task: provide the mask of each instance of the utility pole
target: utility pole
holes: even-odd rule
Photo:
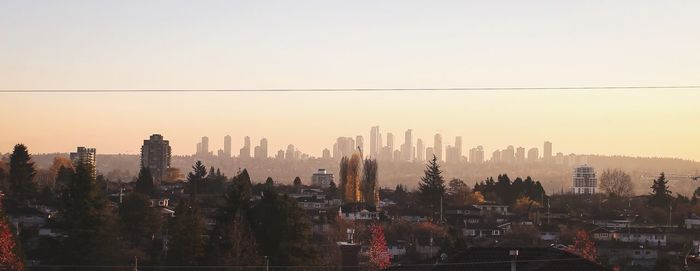
[[[518,250],[511,250],[510,249],[509,254],[512,258],[511,259],[511,266],[510,270],[513,271],[517,271],[516,263],[517,263]]]
[[[268,256],[264,256],[265,262],[265,270],[268,271],[269,271],[269,260]]]

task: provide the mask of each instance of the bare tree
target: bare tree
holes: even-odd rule
[[[630,175],[620,169],[607,169],[601,174],[599,185],[602,190],[609,194],[613,194],[617,196],[624,197],[633,196],[633,184]]]

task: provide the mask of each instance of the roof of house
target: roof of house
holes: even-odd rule
[[[497,271],[510,270],[512,258],[509,251],[517,250],[518,252],[516,263],[517,270],[522,271],[546,271],[551,270],[584,271],[609,270],[603,266],[566,251],[550,247],[546,248],[478,248],[474,247],[465,249],[448,256],[446,261],[440,264],[432,265],[416,265],[398,266],[390,268],[390,270],[464,270]]]

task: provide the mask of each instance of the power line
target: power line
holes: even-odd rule
[[[598,91],[611,90],[642,90],[665,89],[683,89],[687,90],[700,89],[700,85],[678,85],[656,86],[635,86],[574,86],[552,87],[436,87],[414,88],[267,88],[257,89],[253,88],[249,89],[1,89],[0,93],[102,93],[157,92],[381,92],[404,91],[529,91],[536,90],[541,91],[564,90],[594,90]]]

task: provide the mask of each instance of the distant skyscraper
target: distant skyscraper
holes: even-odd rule
[[[285,155],[285,159],[288,160],[295,160],[295,149],[294,145],[290,144],[287,147],[287,149]]]
[[[356,145],[356,149],[359,149],[364,154],[362,155],[366,155],[366,151],[364,147],[364,141],[363,136],[359,135],[357,136],[355,141]]]
[[[543,160],[550,162],[552,159],[552,143],[548,141],[546,141],[544,142],[543,153]]]
[[[239,158],[246,159],[250,158],[251,143],[250,138],[249,136],[245,136],[244,139],[244,144],[242,148],[240,149],[239,154]]]
[[[141,166],[149,169],[153,177],[157,180],[162,180],[165,176],[170,165],[171,159],[171,148],[168,140],[164,140],[162,135],[158,134],[152,134],[148,140],[144,140],[141,149]]]
[[[224,148],[223,153],[224,157],[229,158],[231,157],[231,137],[230,135],[226,135],[224,138]]]
[[[462,147],[462,137],[460,136],[456,136],[455,141],[455,145],[456,151],[457,161],[461,160],[462,154],[463,154]]]
[[[329,149],[325,148],[322,152],[322,158],[325,159],[329,159],[331,158],[331,154]]]
[[[434,155],[435,155],[434,150],[432,147],[428,147],[425,152],[426,154],[426,160],[430,161],[431,160],[433,159]]]
[[[495,150],[492,154],[490,161],[493,163],[500,163],[502,161],[501,156],[502,151],[498,150]]]
[[[437,158],[438,161],[443,161],[442,153],[443,155],[442,148],[442,138],[440,134],[439,133],[434,135],[434,144],[433,146],[434,154]]]
[[[469,162],[475,164],[480,164],[484,162],[484,151],[483,146],[478,146],[469,150]]]
[[[582,165],[574,169],[572,176],[572,192],[575,194],[596,194],[597,180],[595,171],[593,167],[586,165]]]
[[[422,139],[418,138],[417,141],[416,145],[417,147],[416,152],[418,162],[419,161],[425,161],[425,147]]]
[[[518,147],[516,150],[516,160],[519,162],[524,162],[525,160],[525,148],[522,147]]]
[[[337,142],[333,144],[333,148],[332,157],[335,159],[339,159],[343,158],[341,156],[339,147]]]
[[[96,169],[96,148],[77,147],[77,151],[70,153],[70,158],[75,166],[81,165],[85,166],[85,168],[89,170],[92,178],[96,178],[97,174]]]
[[[268,143],[266,138],[262,138],[260,141],[260,145],[255,147],[254,150],[254,157],[258,159],[265,158],[269,157],[268,156]]]
[[[394,143],[394,138],[393,133],[387,133],[387,145],[393,154],[394,148],[395,150]]]
[[[201,138],[200,156],[201,155],[208,155],[209,153],[209,138],[205,136]]]
[[[539,159],[539,153],[537,148],[532,148],[528,150],[528,154],[527,158],[528,162],[537,162]]]
[[[285,156],[285,151],[281,150],[279,150],[276,155],[275,158],[278,160],[284,160]]]
[[[376,159],[378,156],[382,146],[381,137],[379,129],[379,126],[373,126],[372,128],[371,126],[370,137],[370,150],[369,154],[371,157]]]
[[[515,150],[513,146],[511,145],[510,144],[507,148],[501,151],[500,160],[501,162],[508,163],[513,163],[515,160]]]
[[[402,160],[407,161],[411,161],[413,160],[413,156],[412,129],[408,129],[405,133],[405,138],[404,143],[402,146],[401,152]]]
[[[336,143],[338,151],[338,159],[344,156],[350,157],[355,150],[355,142],[352,137],[338,137],[336,141]]]

